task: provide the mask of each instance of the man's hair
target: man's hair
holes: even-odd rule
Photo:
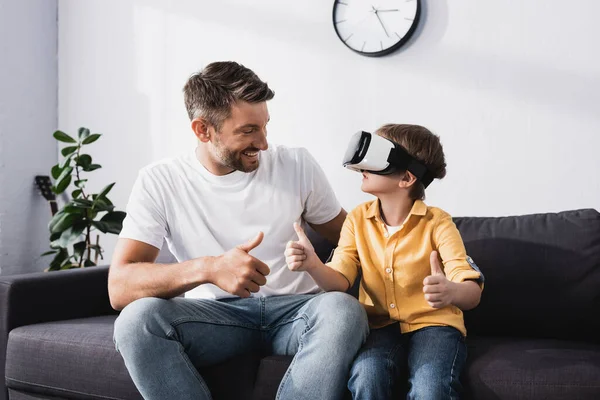
[[[381,127],[377,130],[377,134],[402,146],[408,153],[427,167],[435,179],[442,179],[446,174],[446,165],[444,153],[439,137],[431,132],[426,128],[418,125],[400,124],[388,124]],[[410,197],[414,200],[421,199],[425,199],[425,188],[421,181],[417,181],[410,193]]]
[[[192,75],[183,88],[185,104],[190,120],[201,117],[205,119],[218,130],[225,119],[231,115],[231,105],[238,101],[244,101],[250,103],[257,103],[271,100],[274,96],[274,92],[251,70],[235,62],[227,61],[211,63],[202,70]]]

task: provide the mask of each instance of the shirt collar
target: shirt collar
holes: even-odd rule
[[[382,221],[380,213],[380,199],[375,199],[377,200],[373,201],[367,210],[366,214],[366,218],[370,219],[375,217]],[[422,216],[426,215],[427,211],[427,207],[425,203],[421,200],[416,200],[413,205],[409,213],[409,217],[411,215],[417,215]]]

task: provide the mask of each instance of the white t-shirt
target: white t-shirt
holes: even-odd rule
[[[182,156],[157,162],[142,169],[132,190],[120,237],[137,240],[161,249],[164,238],[170,250],[179,262],[205,256],[217,256],[255,237],[259,231],[264,232],[264,240],[249,253],[267,264],[271,270],[266,283],[255,296],[314,293],[320,290],[308,273],[290,271],[287,267],[284,254],[286,242],[297,239],[292,223],[302,219],[313,224],[322,224],[330,221],[340,213],[341,207],[321,168],[307,150],[302,148],[289,148],[270,144],[269,150],[261,152],[259,168],[251,173],[236,171],[224,176],[216,176],[205,169],[192,151]],[[235,297],[212,284],[204,284],[186,293],[187,298],[214,298]]]

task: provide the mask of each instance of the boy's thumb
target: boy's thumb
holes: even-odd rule
[[[438,256],[438,252],[436,251],[432,251],[430,255],[431,275],[445,275],[442,268],[442,265]]]
[[[294,226],[294,229],[300,241],[305,242],[309,241],[302,227],[296,221],[293,226]]]

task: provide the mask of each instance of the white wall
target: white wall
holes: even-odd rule
[[[447,178],[429,187],[428,200],[455,215],[490,216],[556,211],[586,207],[600,208],[600,55],[598,49],[600,3],[594,0],[489,0],[423,0],[423,20],[415,36],[403,50],[385,58],[369,59],[350,52],[338,39],[332,27],[332,1],[308,0],[300,2],[225,0],[180,0],[168,2],[160,0],[59,0],[59,126],[72,131],[83,124],[106,135],[95,146],[95,155],[105,168],[95,173],[98,187],[117,179],[113,200],[123,209],[138,169],[153,160],[176,154],[194,145],[182,101],[181,88],[190,74],[214,60],[236,60],[251,68],[277,91],[271,104],[270,141],[308,148],[320,162],[347,210],[370,197],[359,192],[359,175],[343,169],[339,163],[349,135],[359,129],[374,129],[386,122],[419,123],[441,135],[449,165]]]
[[[51,214],[49,206],[34,187],[34,175],[49,175],[50,169],[57,161],[56,144],[51,135],[57,127],[57,92],[58,88],[57,43],[57,0],[0,0],[0,273],[4,275],[40,271],[47,267],[49,260],[38,256],[48,249],[49,237],[47,226]]]

